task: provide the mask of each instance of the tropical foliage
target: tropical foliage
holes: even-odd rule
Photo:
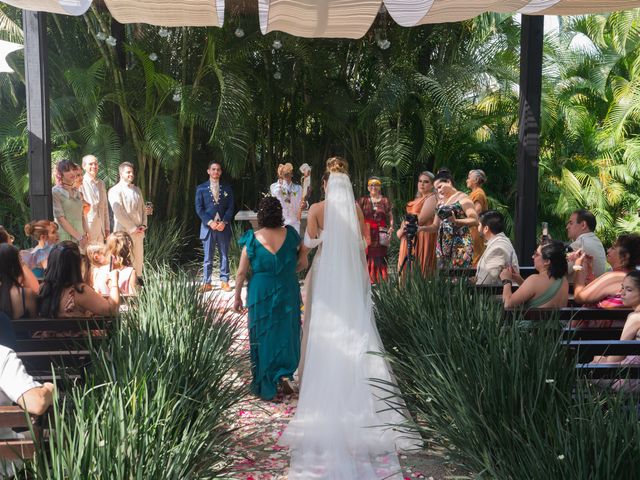
[[[446,450],[453,460],[473,473],[472,478],[600,479],[633,478],[640,474],[637,439],[640,432],[635,396],[598,388],[578,378],[571,358],[560,344],[561,330],[558,321],[542,322],[532,325],[517,314],[510,320],[505,319],[501,304],[488,296],[470,291],[465,284],[415,276],[400,288],[391,283],[379,285],[374,294],[378,326],[401,390],[406,394],[408,407],[417,418],[420,431],[426,441]]]
[[[78,159],[87,152],[98,154],[106,181],[114,182],[117,162],[132,159],[138,167],[138,182],[161,216],[179,217],[191,225],[194,186],[205,179],[206,160],[219,158],[235,189],[238,208],[252,208],[273,180],[278,162],[310,163],[317,183],[324,159],[331,154],[343,154],[351,161],[354,184],[360,191],[368,174],[382,175],[388,193],[399,207],[414,194],[416,172],[448,166],[461,181],[469,168],[483,168],[489,176],[487,188],[494,207],[513,214],[518,118],[519,25],[513,16],[488,14],[466,22],[401,29],[382,13],[366,37],[355,41],[297,38],[278,33],[261,36],[255,15],[229,14],[222,29],[183,28],[167,29],[141,25],[125,25],[123,37],[112,33],[109,14],[95,6],[80,19],[52,15],[49,25],[51,99],[54,158]],[[541,151],[540,213],[559,237],[568,212],[579,206],[594,209],[606,236],[637,227],[638,188],[639,22],[639,10],[561,19],[559,31],[547,34],[545,45]],[[23,222],[27,215],[26,147],[24,81],[21,51],[9,55],[17,74],[0,74],[0,144],[2,216],[4,223]],[[16,10],[3,4],[0,11],[0,38],[20,40],[20,17]]]

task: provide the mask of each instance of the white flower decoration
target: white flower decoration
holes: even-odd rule
[[[234,31],[234,33],[237,38],[241,38],[244,37],[245,33],[243,29],[239,27]]]
[[[99,32],[96,34],[96,38],[100,41],[103,41],[107,39],[107,35],[103,32]]]
[[[545,383],[550,384],[556,383],[555,382],[555,380],[553,379],[547,379],[546,378]]]
[[[389,40],[385,39],[379,39],[377,43],[380,49],[385,50],[389,48],[391,44]]]
[[[561,461],[565,459],[565,456],[562,454],[561,454],[557,456],[558,460],[562,460]]]
[[[273,76],[274,79],[279,80],[283,77],[282,76],[280,72],[278,71],[276,71]]]
[[[175,92],[172,98],[174,102],[180,102],[182,97],[181,98],[181,94],[179,92]]]
[[[275,41],[274,39],[273,45],[272,43],[273,48],[277,50],[281,48],[282,46],[282,42],[280,40],[276,39]]]
[[[155,53],[150,53],[148,57],[150,60],[156,62],[154,61],[158,60],[158,55]]]
[[[105,41],[108,45],[113,47],[114,46],[117,44],[117,40],[113,37],[112,36],[108,36]]]
[[[165,38],[169,36],[169,30],[165,28],[160,28],[158,32],[158,35],[163,38]]]

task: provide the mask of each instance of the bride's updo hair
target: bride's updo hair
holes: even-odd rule
[[[347,175],[349,174],[349,167],[348,163],[344,158],[340,157],[332,157],[327,160],[326,165],[326,171],[330,173],[343,173]]]

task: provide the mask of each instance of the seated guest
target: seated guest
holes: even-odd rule
[[[92,315],[105,316],[116,314],[119,308],[120,298],[118,283],[118,270],[110,271],[108,280],[109,296],[105,298],[84,282],[82,272],[82,258],[77,244],[71,241],[63,241],[54,247],[49,257],[49,263],[38,298],[39,316],[52,318],[61,317],[84,317]]]
[[[481,213],[479,220],[478,233],[486,242],[486,246],[484,251],[478,262],[475,283],[478,285],[491,285],[500,284],[500,272],[506,266],[511,266],[517,270],[519,269],[517,256],[510,240],[504,233],[504,218],[502,214],[494,210]]]
[[[39,290],[39,284],[37,279],[32,271],[26,266],[22,263],[22,285],[36,292]],[[9,233],[4,227],[0,226],[0,244],[6,244],[13,245],[14,236]]]
[[[51,404],[55,387],[51,382],[43,385],[36,381],[27,373],[23,364],[14,351],[4,346],[0,346],[0,406],[9,406],[16,403],[27,412],[33,415],[43,415]],[[13,477],[15,471],[21,467],[23,462],[19,460],[0,462],[0,478]],[[11,428],[0,428],[0,439],[6,440],[11,439],[24,439],[28,433],[16,433]]]
[[[106,266],[108,267],[109,261],[106,254],[106,246],[103,244],[90,244],[86,250],[86,258],[89,264],[90,271],[88,276],[85,273],[84,278],[89,278],[91,287],[102,294],[104,289],[108,295],[108,289],[106,285],[109,269],[102,268]]]
[[[55,244],[58,240],[57,226],[54,222],[47,220],[40,220],[28,223],[24,228],[25,234],[33,238],[38,243],[35,247],[29,250],[24,250],[20,252],[21,258],[25,265],[31,269],[37,278],[42,278],[47,265],[48,255]]]
[[[640,234],[625,234],[620,236],[607,252],[607,259],[613,270],[605,273],[586,285],[586,280],[590,275],[592,267],[592,261],[585,250],[578,250],[573,269],[575,270],[574,301],[579,304],[597,304],[604,308],[613,308],[623,306],[619,296],[621,282],[628,273],[640,265]]]
[[[14,236],[9,233],[5,228],[5,227],[0,225],[0,244],[5,243],[7,243],[12,245],[14,241]]]
[[[108,294],[108,289],[106,282],[109,272],[113,270],[118,270],[118,286],[121,294],[127,295],[134,294],[136,290],[137,277],[133,265],[133,260],[132,256],[133,248],[133,243],[130,235],[126,232],[118,231],[109,235],[106,245],[105,254],[105,265],[101,267],[95,278],[97,282],[95,286],[96,290],[103,294]],[[106,257],[110,258],[107,265]]]
[[[598,277],[604,273],[607,267],[605,250],[601,242],[594,232],[596,228],[596,218],[589,210],[580,209],[572,213],[566,226],[567,233],[569,238],[572,242],[570,246],[574,252],[581,249],[589,256],[593,259],[593,267],[592,272],[594,277]],[[573,263],[571,260],[569,264],[570,280],[575,281],[572,268]]]
[[[23,318],[29,316],[33,317],[37,314],[36,301],[37,292],[28,287],[24,286],[23,279],[23,266],[20,261],[18,250],[13,245],[5,244],[0,244],[0,311],[3,312],[13,319]]]
[[[527,308],[558,308],[567,306],[569,286],[566,276],[568,269],[564,244],[558,241],[551,241],[538,247],[533,256],[534,266],[539,273],[530,276],[525,280],[510,267],[502,269],[500,275],[503,285],[503,300],[505,309],[521,305]],[[516,292],[512,293],[512,284],[514,279],[520,286]]]

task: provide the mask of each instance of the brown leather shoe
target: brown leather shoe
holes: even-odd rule
[[[200,287],[199,291],[205,293],[203,292],[208,292],[214,289],[212,284],[204,284]]]
[[[228,283],[223,281],[221,283],[221,289],[225,292],[231,292],[232,290],[232,289]]]

